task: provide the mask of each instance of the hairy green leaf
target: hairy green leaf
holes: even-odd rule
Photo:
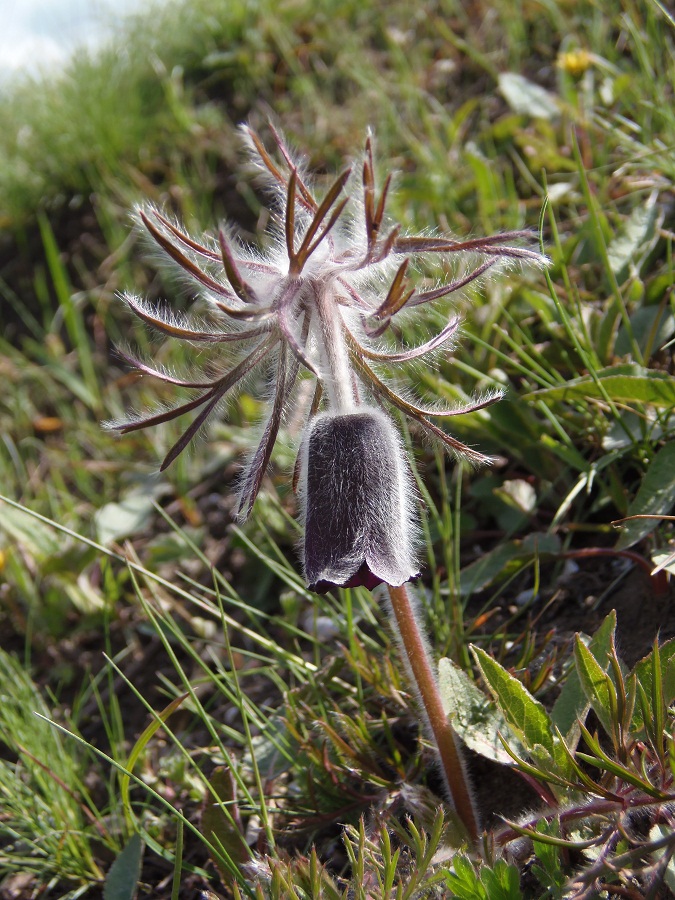
[[[628,507],[627,516],[642,515],[658,516],[670,513],[675,501],[675,442],[668,442],[655,455],[648,468],[635,497]],[[653,531],[659,523],[659,518],[648,518],[631,520],[624,525],[617,543],[618,550],[628,548]]]
[[[445,712],[450,718],[455,729],[465,743],[473,750],[481,755],[507,765],[513,765],[513,760],[504,749],[498,735],[500,734],[519,756],[525,752],[500,709],[486,697],[462,669],[449,659],[444,658],[439,661],[439,688]]]
[[[568,747],[575,747],[579,736],[578,719],[584,720],[591,705],[582,687],[576,666],[570,670],[551,712],[551,718],[553,723],[565,737]],[[605,672],[609,664],[608,655],[612,645],[612,640],[616,627],[616,611],[612,609],[588,644],[588,649]]]
[[[613,735],[616,730],[614,711],[616,707],[616,692],[610,677],[591,651],[577,633],[574,654],[577,673],[584,692],[599,720],[608,735]]]
[[[472,645],[472,651],[483,676],[506,718],[530,752],[536,745],[540,745],[550,756],[554,756],[554,744],[551,720],[542,704],[533,698],[523,684],[480,648]]]
[[[670,706],[675,700],[675,638],[663,643],[659,648],[659,656],[663,697],[663,701],[666,707]],[[631,675],[635,675],[637,684],[642,686],[648,701],[650,714],[653,721],[653,710],[652,705],[654,670],[654,656],[653,651],[635,665]],[[640,703],[636,703],[632,720],[632,727],[639,732],[644,726],[644,718]]]
[[[143,842],[139,833],[134,833],[109,869],[105,882],[103,894],[104,900],[132,900],[136,895],[136,891],[141,872],[141,867],[143,852]]]
[[[236,785],[231,771],[228,767],[222,766],[215,769],[210,780],[211,791],[207,794],[202,812],[201,825],[203,834],[215,848],[222,852],[212,854],[213,859],[224,878],[228,879],[232,869],[250,860],[250,851],[244,839],[240,821],[236,793]]]
[[[630,404],[647,404],[663,408],[672,408],[675,404],[675,379],[667,373],[648,369],[632,363],[599,370],[596,374],[596,378],[586,375],[570,380],[564,385],[540,389],[524,396],[528,400],[565,401],[569,402],[582,400],[589,397],[600,398],[604,397],[603,390],[613,401]]]

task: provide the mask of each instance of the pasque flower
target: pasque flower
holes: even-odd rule
[[[379,409],[362,406],[348,413],[322,412],[313,419],[306,430],[301,451],[301,495],[304,530],[303,561],[306,579],[311,589],[321,592],[335,585],[373,587],[382,582],[392,585],[400,585],[418,575],[414,549],[415,541],[414,486],[398,435],[390,419]]]
[[[276,155],[270,155],[256,133],[243,127],[243,138],[258,172],[275,197],[266,249],[247,247],[230,229],[221,228],[216,237],[191,238],[166,214],[155,208],[139,208],[138,218],[167,259],[177,265],[207,305],[208,319],[176,314],[128,294],[123,298],[131,311],[160,334],[187,342],[196,349],[194,370],[180,375],[122,349],[122,355],[142,372],[194,394],[188,401],[109,424],[124,434],[194,412],[194,418],[163,460],[162,469],[176,459],[209,418],[250,374],[263,367],[271,385],[268,415],[258,445],[245,466],[240,485],[238,515],[247,518],[257,495],[280,428],[301,380],[312,377],[316,385],[302,443],[299,476],[306,534],[303,556],[308,581],[323,588],[332,584],[399,584],[417,574],[414,549],[414,491],[396,429],[383,407],[403,413],[452,451],[480,464],[488,459],[454,438],[432,420],[478,410],[500,399],[499,391],[454,408],[427,407],[391,384],[385,373],[392,365],[416,360],[450,345],[460,321],[452,314],[438,333],[414,347],[402,343],[395,322],[456,292],[505,263],[542,263],[541,255],[527,246],[532,233],[519,231],[461,241],[444,235],[409,236],[385,217],[390,176],[377,191],[370,138],[356,172],[346,168],[319,198],[304,169],[275,130]],[[445,284],[419,288],[410,278],[411,262],[427,254],[441,259],[456,272]],[[208,364],[200,363],[207,348]]]
[[[300,161],[294,159],[280,135],[273,131],[277,153],[272,157],[255,133],[242,129],[252,159],[275,198],[267,247],[262,251],[245,246],[230,230],[221,227],[216,237],[191,238],[168,216],[154,208],[139,209],[138,217],[162,253],[180,269],[211,311],[208,319],[176,314],[127,294],[124,299],[136,316],[165,336],[186,342],[196,350],[193,371],[180,375],[126,351],[121,353],[142,372],[194,393],[193,398],[173,406],[110,424],[124,434],[192,413],[192,421],[167,454],[161,468],[168,466],[248,375],[264,368],[270,384],[270,410],[259,442],[242,474],[237,514],[244,520],[251,511],[284,417],[295,397],[300,380],[314,379],[314,397],[303,412],[305,423],[296,473],[304,527],[303,564],[309,586],[320,592],[334,586],[387,584],[392,623],[427,729],[437,747],[449,798],[471,841],[479,841],[480,825],[457,737],[443,707],[430,651],[405,583],[416,576],[416,492],[397,430],[387,410],[405,414],[453,452],[479,464],[489,459],[458,441],[432,420],[483,408],[499,399],[499,391],[452,408],[427,407],[389,382],[386,370],[447,348],[458,330],[459,319],[452,314],[437,334],[411,347],[403,343],[396,322],[426,306],[446,298],[506,263],[545,263],[545,258],[525,245],[533,239],[529,232],[516,232],[461,241],[442,235],[408,236],[384,215],[391,177],[377,190],[370,138],[356,172],[345,169],[319,199]],[[430,287],[411,280],[412,262],[427,255],[440,258],[452,274],[446,283]]]

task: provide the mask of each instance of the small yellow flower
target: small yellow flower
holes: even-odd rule
[[[590,67],[593,61],[592,56],[588,51],[581,49],[574,50],[560,53],[557,59],[557,66],[565,72],[575,78],[580,78]]]

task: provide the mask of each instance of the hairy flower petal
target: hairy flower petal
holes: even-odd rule
[[[335,585],[346,586],[361,584],[372,587],[381,582],[397,586],[419,575],[415,550],[416,524],[414,503],[415,489],[397,432],[388,416],[379,409],[361,407],[356,411],[346,414],[322,413],[312,420],[303,439],[300,486],[305,529],[303,560],[306,578],[311,589],[326,590]]]

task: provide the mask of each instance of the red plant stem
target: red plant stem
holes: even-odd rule
[[[419,629],[417,620],[405,585],[398,587],[388,586],[391,604],[396,621],[401,642],[414,683],[417,689],[428,725],[439,753],[443,773],[448,791],[456,812],[473,842],[477,842],[480,834],[478,820],[459,744],[459,739],[444,710],[428,649]]]
[[[564,559],[590,558],[600,556],[620,557],[629,559],[639,566],[650,577],[653,591],[656,596],[664,596],[669,593],[667,572],[662,570],[653,575],[651,574],[653,566],[650,562],[638,553],[628,549],[589,547],[565,552],[560,555]]]

